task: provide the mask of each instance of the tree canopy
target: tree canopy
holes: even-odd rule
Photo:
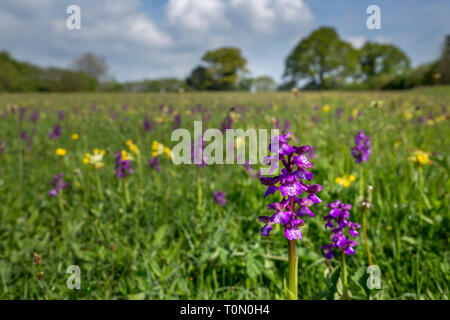
[[[286,59],[284,77],[290,82],[297,82],[300,80],[305,80],[309,82],[309,87],[319,89],[334,87],[349,77],[355,76],[358,70],[358,51],[352,47],[349,43],[340,39],[336,31],[330,27],[323,27],[314,31],[307,37],[299,42]]]
[[[402,50],[390,44],[385,44],[366,42],[359,52],[359,62],[361,66],[361,76],[366,79],[384,74],[390,76],[396,76],[405,72],[410,68],[410,60]]]
[[[108,67],[105,58],[96,55],[89,52],[84,54],[72,62],[72,66],[74,70],[80,71],[85,73],[98,80],[102,80],[106,78],[108,71]]]
[[[206,66],[200,66],[196,67],[186,81],[195,88],[201,90],[232,90],[237,88],[239,78],[240,74],[247,72],[246,68],[247,60],[243,57],[240,49],[231,47],[223,47],[215,50],[206,52],[202,59]]]

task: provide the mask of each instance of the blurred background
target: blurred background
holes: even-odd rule
[[[166,92],[184,90],[231,90],[254,91],[290,90],[295,87],[309,89],[400,89],[450,83],[450,1],[438,0],[425,3],[418,0],[378,1],[246,0],[157,0],[151,1],[131,0],[127,1],[107,0],[86,1],[28,0],[0,0],[0,91],[18,92],[87,91]],[[80,7],[80,29],[69,29],[66,25],[72,14],[65,12],[71,4]],[[372,4],[380,8],[380,29],[369,29],[366,22],[371,15],[366,10]]]

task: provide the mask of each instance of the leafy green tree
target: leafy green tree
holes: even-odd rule
[[[272,91],[276,90],[277,86],[275,82],[271,77],[267,76],[261,76],[254,79],[253,80],[253,89],[254,87],[255,91],[261,92],[259,91]]]
[[[87,52],[78,58],[72,63],[72,67],[74,70],[83,72],[98,80],[103,80],[107,75],[108,71],[108,67],[106,63],[105,58],[100,57],[92,53]]]
[[[92,91],[97,89],[97,80],[85,73],[57,68],[41,68],[28,63],[20,62],[15,60],[6,52],[1,52],[0,55],[0,81],[0,91],[18,92],[37,91],[44,91],[49,92],[58,91],[62,92],[77,91]]]
[[[450,35],[447,35],[446,38],[443,49],[441,57],[439,63],[438,69],[440,76],[440,83],[450,84]]]
[[[289,83],[296,83],[300,80],[305,80],[309,81],[308,87],[313,88],[320,89],[336,87],[344,83],[351,77],[355,76],[358,70],[358,52],[347,42],[340,39],[336,31],[330,27],[323,27],[314,31],[307,37],[301,40],[286,59],[284,76]]]
[[[206,52],[202,59],[207,65],[207,77],[211,76],[211,84],[207,84],[207,89],[218,90],[232,90],[236,88],[240,73],[247,72],[246,68],[247,60],[242,55],[240,49],[231,47],[224,47],[213,51]]]
[[[208,89],[212,86],[213,82],[212,76],[210,75],[208,70],[206,67],[202,66],[197,66],[191,73],[189,77],[186,80],[187,85],[195,90],[203,91]]]
[[[409,70],[410,66],[410,61],[406,54],[402,50],[391,44],[385,44],[366,42],[359,52],[359,62],[361,66],[361,78],[365,80],[382,75],[386,75],[391,77],[398,76]]]

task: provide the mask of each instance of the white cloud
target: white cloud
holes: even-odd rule
[[[217,26],[223,27],[228,25],[228,22],[225,17],[225,4],[220,0],[170,0],[166,8],[166,13],[168,21],[172,26],[188,29],[203,33],[209,31],[212,27]]]
[[[268,34],[274,34],[278,30],[277,26],[284,24],[288,24],[292,26],[303,26],[307,25],[313,21],[313,16],[309,8],[304,4],[302,0],[229,0],[230,7],[236,14],[241,16],[242,22],[249,19],[252,28],[259,33]]]
[[[348,41],[354,48],[359,49],[364,45],[367,40],[365,37],[361,36],[348,36],[350,37],[346,37],[344,40]]]

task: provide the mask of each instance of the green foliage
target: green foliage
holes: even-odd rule
[[[19,62],[15,60],[6,52],[0,52],[0,91],[16,92],[33,91],[53,92],[54,91],[64,92],[81,91],[94,91],[97,87],[97,81],[85,73],[50,67],[51,68],[42,68],[26,63]]]
[[[247,61],[242,55],[240,49],[231,47],[225,47],[206,52],[202,59],[207,65],[206,67],[200,66],[196,67],[188,78],[187,83],[195,89],[200,90],[233,90],[237,89],[238,82],[240,74],[245,73]]]
[[[0,299],[55,299],[285,299],[283,280],[288,278],[287,242],[279,225],[275,225],[269,239],[261,237],[258,216],[270,214],[266,209],[269,199],[262,199],[265,188],[239,165],[213,165],[200,169],[203,193],[202,216],[197,215],[196,166],[175,165],[162,154],[160,158],[161,173],[143,166],[143,184],[140,188],[137,161],[131,161],[136,173],[128,178],[131,206],[125,204],[122,183],[114,175],[114,151],[127,149],[126,142],[129,138],[138,146],[144,163],[152,157],[151,146],[154,139],[173,149],[175,143],[170,140],[174,120],[158,108],[162,104],[171,106],[182,115],[182,127],[192,130],[193,121],[201,118],[200,114],[190,114],[189,109],[199,103],[209,108],[212,116],[206,123],[208,128],[218,128],[232,106],[246,106],[236,110],[235,128],[273,129],[273,120],[290,119],[294,143],[314,146],[314,181],[325,186],[319,195],[324,202],[314,207],[315,218],[304,217],[303,241],[297,241],[299,273],[299,298],[304,299],[340,299],[339,259],[330,260],[333,274],[329,274],[320,247],[329,241],[330,233],[324,230],[323,218],[330,210],[324,205],[337,199],[353,204],[352,221],[361,222],[361,211],[358,205],[359,165],[355,164],[350,154],[356,132],[362,128],[372,139],[372,154],[365,166],[364,186],[373,185],[373,208],[368,214],[368,234],[374,262],[380,268],[382,290],[371,290],[370,299],[448,299],[450,278],[448,235],[449,225],[449,119],[440,108],[450,101],[450,87],[433,87],[397,92],[324,92],[320,94],[303,92],[297,97],[291,93],[186,93],[182,95],[167,93],[2,94],[0,105],[0,129],[0,146],[5,142],[4,154],[0,149]],[[355,255],[346,257],[350,291],[354,299],[368,299],[364,284],[367,261],[363,240],[359,235]],[[99,174],[104,193],[103,202],[97,190],[95,172],[82,163],[83,155],[95,148],[107,150],[104,167]],[[63,193],[63,210],[59,208],[57,199],[47,196],[52,176],[63,171],[71,185]],[[81,268],[81,291],[66,288],[66,267],[76,264]],[[407,160],[415,149],[431,152],[431,164],[423,167],[423,185],[418,166]],[[51,141],[46,135],[58,121],[58,110],[63,110],[62,137]],[[43,281],[36,280],[36,268],[32,262],[34,251],[42,257]],[[356,180],[347,189],[336,183],[335,178],[354,173]],[[227,205],[223,208],[214,201],[213,192],[218,190],[226,192]],[[152,133],[147,133],[141,125],[147,113],[154,122]],[[28,110],[25,120],[20,122],[20,112],[11,113],[11,106],[25,106]],[[21,129],[34,136],[30,150],[19,135]],[[28,120],[32,110],[39,110],[42,118],[35,124]],[[55,148],[67,148],[67,155],[62,159],[55,156]],[[416,118],[433,114],[433,119],[420,126]],[[349,122],[354,109],[362,110],[362,115]],[[341,118],[335,116],[339,106],[344,110]],[[78,141],[71,140],[72,132],[81,135]],[[329,113],[322,110],[325,103],[331,107]],[[111,112],[117,115],[116,121],[111,119]],[[165,122],[154,121],[164,116]]]
[[[325,89],[338,87],[340,84],[345,83],[347,78],[356,75],[358,68],[358,51],[353,48],[350,44],[340,39],[338,35],[334,29],[330,27],[323,27],[314,31],[306,38],[301,40],[286,59],[284,77],[289,81],[296,82],[300,80],[308,80],[308,89]]]
[[[360,77],[364,79],[370,79],[381,75],[396,76],[403,74],[408,71],[410,67],[410,60],[402,50],[390,44],[385,44],[366,42],[359,52],[359,61],[361,68],[361,72]]]

